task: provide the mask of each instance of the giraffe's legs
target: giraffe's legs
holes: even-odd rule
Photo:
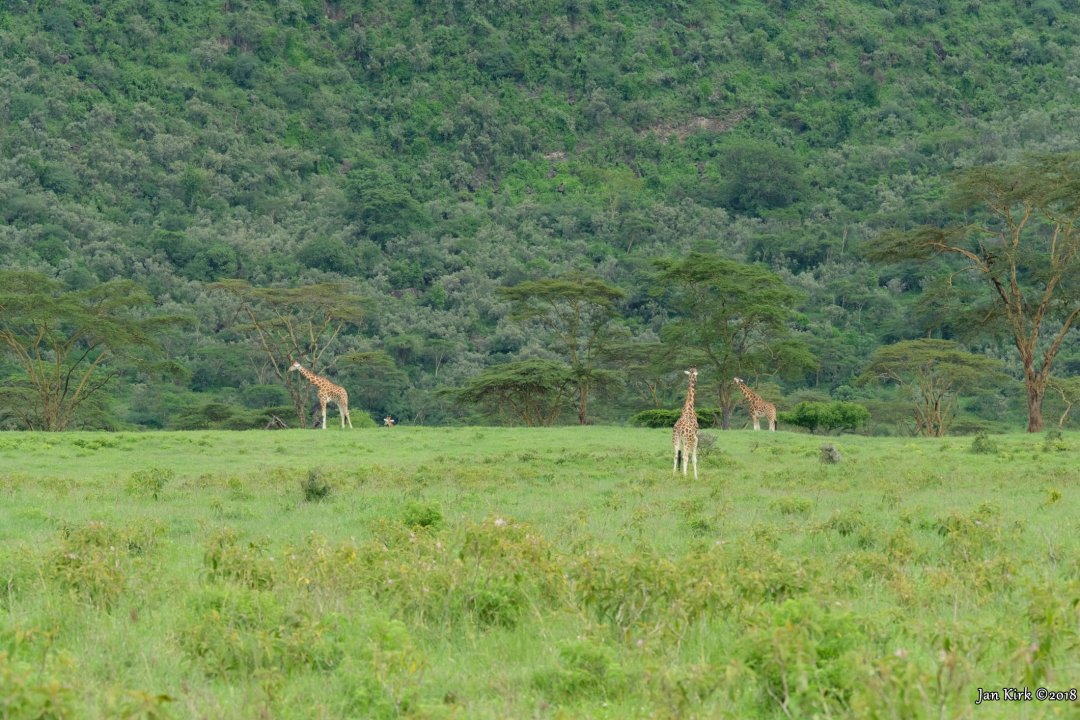
[[[322,429],[326,430],[327,408],[327,400],[323,399],[319,402],[321,403],[322,419]]]
[[[754,431],[760,431],[760,418],[756,413],[753,417],[753,421]]]
[[[689,457],[689,443],[685,442],[684,441],[682,449],[682,474],[686,477],[687,473]]]
[[[776,428],[776,420],[775,416],[773,416],[769,418],[769,430],[773,432],[775,432]]]
[[[695,442],[691,451],[691,456],[693,467],[695,481],[698,479],[697,468],[697,443]]]

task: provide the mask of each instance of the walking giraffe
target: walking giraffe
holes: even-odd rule
[[[682,454],[682,468],[684,477],[686,476],[688,456],[692,459],[695,479],[698,477],[697,468],[698,423],[694,404],[694,391],[697,374],[696,368],[691,368],[685,372],[689,378],[687,395],[680,418],[675,422],[672,438],[674,455],[673,476],[677,472],[680,450]]]
[[[299,371],[317,390],[317,395],[321,406],[322,418],[322,429],[326,429],[327,403],[331,400],[337,405],[341,419],[342,429],[348,421],[348,426],[352,428],[348,407],[348,395],[345,389],[303,367],[297,360],[290,366],[289,371]]]
[[[759,418],[764,417],[768,419],[770,431],[775,431],[776,427],[776,410],[775,405],[766,401],[747,387],[745,383],[741,378],[735,377],[734,381],[739,389],[745,397],[748,403],[755,431],[760,430]]]

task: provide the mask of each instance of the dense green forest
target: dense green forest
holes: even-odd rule
[[[563,421],[623,422],[639,411],[680,406],[687,367],[707,345],[729,351],[734,339],[693,332],[701,305],[686,258],[706,258],[718,281],[744,279],[751,294],[761,288],[778,313],[759,319],[767,342],[701,372],[698,401],[738,428],[746,422],[726,375],[739,372],[784,411],[804,402],[855,401],[871,410],[871,433],[921,431],[902,384],[867,381],[875,351],[917,337],[951,341],[996,368],[963,381],[951,431],[1018,428],[1026,415],[1022,368],[1006,331],[971,316],[989,297],[970,273],[951,274],[951,259],[884,261],[871,253],[881,233],[963,219],[945,200],[956,171],[1080,149],[1080,7],[1075,0],[620,2],[600,0],[256,1],[132,0],[1,0],[0,5],[0,270],[39,272],[57,284],[27,283],[23,296],[78,294],[91,304],[113,280],[131,281],[125,312],[138,321],[154,321],[152,359],[117,351],[96,366],[105,386],[76,408],[67,427],[261,427],[272,409],[289,412],[296,374],[282,373],[257,330],[323,313],[259,291],[317,285],[349,306],[327,316],[307,356],[317,370],[349,389],[354,415],[424,424],[514,420],[491,405],[462,403],[484,372],[518,361],[540,363],[580,391],[557,394]],[[589,306],[603,342],[580,357],[561,338],[564,327],[509,288],[568,276],[613,291]],[[6,347],[0,359],[2,427],[42,426],[19,354]],[[1046,423],[1054,426],[1076,393],[1069,380],[1080,373],[1080,331],[1066,332],[1054,368],[1061,392],[1046,392]]]

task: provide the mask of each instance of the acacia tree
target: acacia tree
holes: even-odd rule
[[[955,413],[958,397],[962,392],[984,386],[989,380],[1006,381],[998,361],[964,351],[956,342],[936,339],[921,339],[901,342],[878,348],[860,377],[860,382],[895,383],[907,392],[912,402],[916,434],[937,437],[944,436]]]
[[[489,368],[476,375],[462,388],[445,389],[438,392],[452,397],[460,403],[480,405],[496,413],[508,415],[530,427],[553,425],[565,408],[575,386],[576,377],[568,366],[553,361],[536,359],[510,363]]]
[[[116,280],[83,290],[65,291],[62,284],[37,273],[18,271],[0,271],[0,342],[15,358],[25,375],[16,385],[3,388],[3,394],[8,395],[13,412],[27,428],[61,432],[70,423],[77,409],[104,388],[119,372],[117,359],[141,363],[163,352],[154,337],[155,330],[176,319],[136,317],[136,311],[152,305],[152,299],[142,287],[129,280]]]
[[[760,266],[748,265],[711,255],[694,252],[675,260],[658,260],[657,291],[668,296],[668,304],[677,316],[662,329],[662,339],[681,362],[710,367],[717,384],[718,402],[722,412],[721,426],[728,430],[736,398],[731,380],[734,376],[793,375],[814,368],[816,361],[802,340],[792,335],[788,326],[798,294],[783,283],[779,277]]]
[[[322,283],[289,288],[275,287],[254,287],[242,280],[226,280],[211,285],[238,300],[238,312],[246,321],[237,322],[236,329],[245,334],[262,350],[272,371],[285,386],[292,401],[301,427],[307,427],[307,412],[310,384],[296,373],[290,373],[288,369],[294,361],[299,361],[314,372],[318,372],[324,354],[347,325],[358,325],[364,315],[365,301],[352,293],[348,285],[341,282]]]
[[[955,177],[953,201],[959,209],[979,213],[971,222],[946,227],[924,226],[909,232],[885,233],[871,255],[881,260],[920,259],[944,257],[958,259],[961,271],[972,272],[989,292],[992,303],[987,317],[1003,321],[1022,363],[1028,410],[1028,432],[1038,432],[1043,428],[1042,406],[1055,359],[1066,337],[1080,316],[1080,152],[1061,155],[1032,157],[1015,165],[977,167]]]
[[[580,273],[569,273],[558,278],[523,282],[509,288],[501,288],[499,292],[513,302],[512,318],[523,322],[535,320],[550,332],[567,358],[574,380],[579,425],[586,425],[589,398],[598,389],[609,385],[613,378],[611,373],[598,367],[598,361],[620,334],[614,322],[619,315],[617,304],[627,295],[624,291],[608,284],[598,278]]]

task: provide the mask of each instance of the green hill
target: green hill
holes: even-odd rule
[[[0,266],[41,271],[79,289],[122,276],[146,286],[164,312],[189,314],[195,321],[168,342],[169,354],[189,371],[177,384],[127,370],[112,388],[112,402],[83,424],[174,426],[176,414],[210,399],[257,408],[248,388],[273,385],[256,352],[233,331],[234,309],[206,284],[236,277],[260,286],[344,279],[372,303],[365,324],[338,337],[330,355],[377,349],[387,351],[399,372],[364,399],[370,412],[430,423],[451,420],[457,412],[433,391],[462,383],[493,362],[549,354],[547,338],[513,322],[495,288],[580,269],[628,290],[623,321],[633,337],[656,338],[670,311],[648,291],[651,260],[695,250],[766,265],[803,296],[795,325],[818,359],[820,368],[783,386],[828,394],[851,383],[877,344],[941,331],[940,318],[917,303],[930,270],[869,265],[860,254],[880,229],[927,220],[951,170],[1040,152],[1080,148],[1080,15],[1075,0],[1008,3],[949,0],[906,2],[466,2],[194,1],[42,2],[7,0],[0,19]],[[624,388],[595,409],[601,419],[620,419],[649,405]],[[1012,411],[1016,400],[997,391],[980,412],[989,419]],[[984,350],[1008,358],[1009,348],[988,339]],[[662,388],[663,403],[677,402],[678,384]]]

